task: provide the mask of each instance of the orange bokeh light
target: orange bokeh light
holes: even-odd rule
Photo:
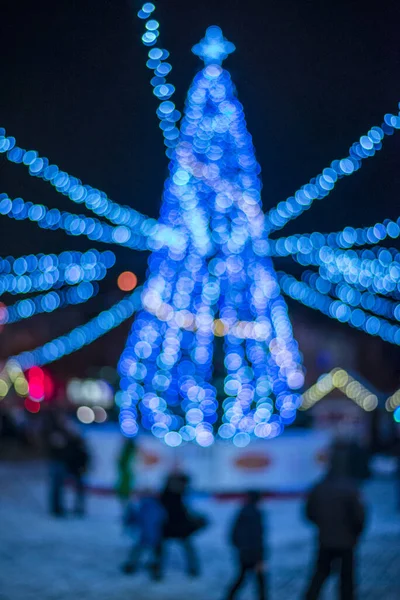
[[[137,277],[134,273],[129,271],[125,271],[119,275],[117,282],[117,284],[120,290],[125,291],[132,291],[137,285]]]

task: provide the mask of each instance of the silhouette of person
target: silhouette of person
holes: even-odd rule
[[[49,498],[50,512],[55,516],[64,516],[65,512],[64,496],[64,492],[66,476],[66,461],[68,438],[67,422],[65,416],[61,413],[51,413],[46,432],[46,440],[49,463],[50,484],[49,487]]]
[[[149,491],[145,491],[141,497],[137,507],[130,503],[126,515],[126,524],[134,533],[138,530],[138,538],[131,548],[127,562],[122,567],[123,571],[128,574],[134,573],[138,567],[143,554],[150,554],[149,566],[151,575],[154,579],[158,579],[161,575],[159,562],[157,558],[157,551],[162,541],[163,527],[166,517],[165,510],[156,496]]]
[[[84,475],[87,471],[90,461],[90,457],[88,449],[84,439],[78,430],[70,428],[66,450],[66,467],[67,475],[74,485],[75,489],[75,504],[74,511],[76,515],[83,516],[85,513],[85,495]]]
[[[186,554],[187,571],[190,576],[199,576],[199,564],[196,551],[191,539],[191,535],[206,525],[206,520],[201,516],[190,513],[185,502],[185,496],[189,483],[189,477],[182,473],[173,473],[167,479],[164,489],[161,494],[160,501],[165,511],[166,517],[163,529],[163,540],[159,545],[156,552],[157,560],[157,568],[160,578],[162,573],[165,541],[169,539],[174,539],[180,541]]]
[[[365,513],[364,506],[360,497],[357,481],[348,475],[348,464],[346,454],[333,452],[330,469],[326,477],[311,490],[306,503],[306,517],[318,527],[319,537],[319,544],[314,573],[305,596],[306,600],[317,600],[325,582],[329,576],[334,563],[338,563],[340,567],[340,600],[353,600],[355,596],[354,567],[354,551],[365,524]]]
[[[261,494],[256,491],[249,491],[244,504],[235,518],[231,534],[231,541],[237,552],[239,567],[238,574],[229,591],[228,590],[227,600],[233,600],[244,581],[247,574],[251,573],[255,575],[257,583],[258,595],[259,600],[266,600],[267,596],[267,585],[265,571],[266,567],[265,558],[264,538],[263,515],[259,505],[261,498]]]

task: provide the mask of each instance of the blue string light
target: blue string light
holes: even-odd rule
[[[287,256],[298,253],[307,253],[329,245],[332,248],[338,248],[349,249],[355,246],[375,245],[388,238],[397,240],[400,236],[400,217],[395,221],[387,219],[381,223],[378,223],[373,226],[362,228],[346,227],[342,231],[325,234],[317,232],[310,234],[299,234],[280,238],[276,240],[270,240],[265,253],[272,256]]]
[[[314,265],[320,267],[319,271],[322,278],[338,283],[344,280],[348,284],[354,285],[357,289],[364,289],[384,295],[392,295],[396,298],[400,298],[400,262],[394,260],[389,252],[381,252],[380,258],[367,258],[369,251],[363,251],[361,259],[354,250],[339,250],[325,246],[318,250],[312,251],[306,254],[293,255],[294,260],[304,266]]]
[[[98,294],[99,286],[95,283],[83,282],[68,289],[63,289],[39,295],[33,298],[25,299],[18,301],[13,305],[9,306],[0,307],[0,325],[11,324],[31,317],[43,313],[51,313],[58,309],[71,305],[75,305],[83,303]]]
[[[5,153],[7,158],[11,162],[25,165],[29,170],[30,175],[51,183],[57,191],[68,197],[77,204],[84,204],[86,208],[98,215],[107,219],[115,225],[124,227],[135,231],[135,235],[145,238],[150,235],[154,235],[159,228],[156,220],[145,215],[128,206],[120,205],[114,202],[103,192],[86,184],[82,184],[81,180],[59,169],[57,165],[49,163],[47,158],[39,156],[38,152],[34,150],[25,150],[15,145],[17,141],[12,137],[6,137],[5,128],[0,128],[0,153]]]
[[[275,437],[294,419],[301,398],[297,392],[304,382],[300,356],[272,263],[269,259],[260,258],[255,249],[264,236],[264,217],[261,209],[259,167],[245,122],[241,104],[237,100],[230,76],[219,64],[227,47],[216,50],[214,33],[203,40],[201,50],[207,64],[195,78],[188,94],[178,142],[169,167],[170,175],[165,184],[160,222],[185,230],[189,245],[181,251],[161,249],[150,256],[147,282],[142,297],[143,309],[137,316],[120,361],[121,390],[117,397],[122,432],[128,436],[137,434],[138,423],[171,446],[193,440],[203,447],[213,443],[218,417],[217,391],[213,384],[215,336],[224,336],[225,369],[224,388],[224,415],[219,434],[241,448],[250,442],[251,436]],[[230,332],[230,326],[239,321],[252,329],[253,337]],[[218,55],[214,62],[209,58]]]
[[[23,352],[8,359],[17,362],[24,371],[34,366],[44,366],[76,351],[92,343],[131,317],[140,306],[140,287],[130,295],[115,304],[109,309],[102,312],[85,324],[72,329],[70,332],[58,337],[35,349],[30,351]]]
[[[369,292],[362,292],[345,283],[333,283],[326,279],[311,271],[305,271],[302,275],[302,280],[314,289],[324,294],[329,294],[337,298],[343,302],[353,307],[359,307],[383,317],[400,321],[400,304],[378,296]]]
[[[29,220],[38,224],[41,228],[54,230],[63,229],[68,235],[79,236],[83,235],[94,241],[112,244],[116,244],[137,250],[151,250],[170,245],[178,248],[185,247],[186,239],[180,230],[172,231],[161,224],[156,223],[144,234],[138,233],[124,225],[114,227],[97,219],[83,215],[78,215],[56,209],[49,209],[43,205],[26,202],[21,198],[10,199],[4,192],[0,197],[0,215],[5,215],[14,220]]]
[[[172,65],[165,60],[170,56],[168,51],[154,46],[157,42],[159,23],[152,18],[148,20],[154,11],[155,7],[150,11],[143,9],[150,3],[145,3],[137,15],[142,19],[147,20],[145,24],[146,31],[142,37],[142,41],[145,46],[153,46],[148,52],[148,59],[146,66],[153,71],[153,76],[151,80],[154,94],[161,102],[157,109],[156,113],[160,121],[160,127],[163,132],[164,139],[164,143],[167,149],[165,154],[171,158],[179,138],[179,130],[175,124],[181,119],[181,113],[175,108],[175,104],[170,100],[175,92],[175,87],[171,84],[167,82],[167,77],[170,73],[172,69]]]
[[[352,327],[378,337],[385,341],[393,344],[400,345],[400,327],[390,323],[386,320],[369,314],[359,308],[354,308],[339,300],[334,300],[325,294],[313,289],[303,281],[299,281],[292,276],[284,273],[279,273],[279,279],[282,290],[288,296],[311,308],[315,309],[329,317],[342,323],[346,323]]]
[[[296,218],[302,213],[310,208],[314,200],[326,198],[334,188],[338,180],[355,172],[360,168],[364,159],[374,156],[376,152],[382,148],[382,141],[386,135],[392,135],[395,129],[400,129],[400,112],[398,115],[386,114],[380,127],[375,126],[370,129],[367,134],[360,137],[359,141],[354,143],[349,150],[349,155],[345,158],[333,161],[329,167],[324,169],[322,173],[311,179],[309,183],[303,186],[285,201],[279,203],[276,208],[271,209],[266,216],[266,231],[269,232],[278,230],[291,220]]]
[[[59,257],[55,255],[43,255],[37,262],[37,267],[28,272],[28,261],[22,258],[15,261],[12,266],[19,274],[0,274],[0,294],[8,293],[13,294],[24,294],[32,292],[48,290],[66,285],[76,285],[82,282],[98,281],[103,279],[107,274],[107,270],[115,264],[115,255],[110,251],[100,253],[96,250],[91,250],[84,253],[63,252]],[[34,260],[29,264],[33,266]]]
[[[57,255],[53,253],[49,254],[40,253],[36,255],[32,254],[18,257],[8,256],[4,258],[0,258],[0,273],[20,275],[24,275],[38,270],[44,272],[53,270],[59,267],[64,269],[72,263],[81,263],[84,265],[93,265],[100,262],[109,268],[115,265],[115,257],[114,253],[110,251],[100,252],[94,248],[85,252],[73,251],[65,251]]]

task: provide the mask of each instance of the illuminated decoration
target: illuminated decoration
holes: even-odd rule
[[[67,289],[63,289],[39,295],[33,298],[25,299],[21,300],[10,306],[0,306],[0,325],[11,324],[38,314],[45,313],[50,313],[60,308],[70,305],[77,305],[85,302],[96,295],[99,289],[97,283],[93,284],[89,282],[85,282]]]
[[[400,326],[393,324],[382,318],[370,314],[359,308],[354,308],[342,301],[333,299],[324,293],[313,289],[303,281],[299,281],[292,276],[284,273],[279,273],[279,281],[283,292],[289,297],[298,301],[302,304],[318,311],[342,323],[346,323],[352,327],[396,345],[400,345]]]
[[[39,156],[38,152],[34,150],[25,150],[17,146],[15,138],[6,136],[5,128],[0,128],[0,153],[6,153],[7,159],[11,162],[22,164],[28,167],[30,176],[38,177],[52,184],[57,191],[67,196],[74,202],[78,204],[84,204],[90,210],[99,216],[107,219],[116,225],[122,225],[140,230],[146,235],[146,230],[157,226],[156,220],[150,218],[133,209],[129,206],[122,206],[110,200],[105,193],[82,183],[79,179],[59,169],[57,165],[51,164],[47,158]]]
[[[276,437],[294,419],[300,400],[298,391],[304,380],[299,352],[271,260],[258,257],[257,245],[264,235],[264,217],[261,209],[259,167],[245,122],[242,107],[238,101],[229,73],[218,64],[233,46],[225,41],[219,28],[212,27],[194,51],[205,59],[206,66],[195,78],[188,94],[179,141],[169,167],[170,175],[165,184],[161,214],[161,223],[186,230],[189,243],[187,250],[180,252],[162,249],[152,254],[149,260],[148,278],[142,294],[143,309],[137,316],[120,361],[121,391],[117,396],[122,432],[128,436],[137,434],[138,422],[172,447],[193,439],[203,447],[211,444],[217,431],[225,439],[231,438],[237,446],[247,446],[252,435],[262,438]],[[218,416],[217,391],[213,384],[215,336],[223,336],[224,372],[223,419]],[[229,330],[238,323],[246,323],[253,332],[252,336],[234,334]]]
[[[400,406],[400,390],[397,390],[393,395],[388,398],[385,405],[387,410],[390,412],[396,411]]]
[[[75,285],[104,279],[108,270],[115,265],[115,254],[109,250],[101,253],[96,250],[91,250],[87,252],[64,252],[58,256],[49,254],[34,260],[17,259],[13,264],[14,273],[6,273],[0,274],[0,294],[26,294],[32,292],[43,291],[55,288],[59,288],[63,285]],[[81,286],[75,298],[72,292],[67,300],[75,303],[79,302],[79,297],[88,299],[92,293],[89,288]],[[1,261],[5,263],[10,261]]]
[[[98,406],[104,408],[111,408],[114,404],[114,393],[112,388],[108,382],[100,379],[83,379],[73,378],[67,383],[66,390],[66,394],[69,401],[77,405],[83,405]]]
[[[181,114],[176,108],[174,103],[170,100],[175,92],[175,87],[171,84],[167,82],[167,77],[170,73],[172,69],[172,65],[166,61],[170,55],[168,51],[155,46],[159,36],[159,25],[158,21],[149,18],[155,8],[153,4],[146,3],[138,13],[139,18],[146,20],[145,27],[146,30],[142,37],[142,41],[145,46],[152,46],[148,53],[148,59],[145,65],[153,72],[153,76],[150,82],[153,87],[153,92],[156,97],[161,100],[156,112],[164,138],[164,143],[167,149],[165,154],[169,157],[172,157],[173,149],[177,146],[179,135],[179,131],[175,124],[181,119]],[[151,11],[143,9],[150,6],[153,7]]]
[[[207,29],[205,37],[197,44],[192,48],[192,52],[201,58],[206,65],[213,64],[221,65],[224,60],[235,50],[235,45],[225,39],[220,28],[216,26],[212,26]]]
[[[94,422],[95,418],[95,414],[92,408],[85,406],[81,406],[77,409],[77,413],[76,413],[78,420],[84,424],[89,424]]]
[[[84,347],[92,343],[131,317],[140,305],[140,287],[131,294],[113,305],[110,309],[103,311],[98,315],[83,325],[74,328],[69,332],[52,340],[41,346],[33,350],[23,352],[10,358],[7,363],[8,367],[24,371],[34,366],[42,366],[51,363]]]
[[[90,265],[94,266],[98,263],[103,264],[109,268],[115,264],[115,255],[112,251],[100,252],[94,249],[85,252],[71,251],[65,251],[58,255],[54,254],[33,254],[21,256],[16,258],[11,256],[4,258],[0,258],[0,273],[2,273],[20,276],[28,274],[29,275],[36,271],[46,272],[54,270],[58,268],[65,268],[74,263],[89,269]]]
[[[41,407],[40,403],[33,400],[28,397],[26,397],[24,402],[24,406],[27,411],[31,413],[35,414],[39,412]]]
[[[0,294],[8,293],[13,294],[24,294],[37,291],[43,291],[67,285],[75,285],[80,283],[101,280],[106,276],[107,270],[115,264],[115,255],[110,251],[99,253],[96,249],[84,253],[74,252],[64,252],[58,257],[54,255],[45,255],[38,260],[36,265],[31,262],[32,270],[28,266],[28,261],[21,259],[16,260],[13,264],[13,270],[17,269],[18,274],[0,274]]]
[[[35,366],[29,369],[26,375],[28,387],[28,395],[31,400],[38,402],[51,398],[54,392],[54,385],[52,380],[48,374],[39,367]]]
[[[193,51],[206,64],[189,89],[183,120],[171,99],[176,89],[167,79],[172,69],[168,51],[158,48],[159,23],[154,17],[155,4],[146,1],[137,15],[144,21],[143,45],[149,47],[147,65],[152,72],[153,93],[160,101],[156,111],[171,163],[158,221],[110,200],[107,195],[59,169],[36,151],[19,148],[15,139],[0,129],[0,151],[9,161],[25,165],[31,175],[50,182],[56,190],[109,222],[56,209],[0,194],[0,214],[17,221],[30,220],[43,229],[64,230],[67,234],[138,250],[150,250],[148,279],[141,296],[138,290],[85,324],[39,347],[10,359],[0,377],[0,399],[14,386],[23,395],[28,383],[23,371],[52,362],[89,344],[140,310],[120,360],[121,391],[116,394],[122,431],[127,435],[136,435],[140,424],[172,447],[193,440],[204,447],[212,444],[216,434],[242,448],[254,437],[275,438],[295,417],[303,381],[301,359],[281,292],[341,322],[395,344],[400,344],[400,328],[386,319],[399,321],[398,304],[379,295],[398,296],[400,260],[397,251],[379,248],[358,254],[348,250],[356,246],[375,245],[386,238],[400,238],[400,221],[387,220],[367,228],[347,227],[338,233],[298,235],[272,240],[268,237],[332,191],[340,179],[357,171],[365,160],[381,149],[383,138],[400,128],[400,116],[387,113],[380,127],[373,127],[350,148],[348,156],[334,162],[285,201],[265,214],[261,211],[259,166],[229,74],[220,64],[235,49],[218,27],[210,27]],[[71,285],[0,309],[4,324],[90,298],[90,290],[97,290],[96,274],[87,277],[76,269],[72,278],[57,265],[48,272],[33,264],[41,259],[33,256],[0,259],[0,290],[15,293],[43,291]],[[303,266],[315,265],[320,273],[304,272],[302,282],[282,273],[276,274],[270,257],[290,255]],[[215,388],[215,353],[222,355],[223,392]],[[87,407],[82,420],[96,421],[96,407]]]
[[[92,249],[85,252],[71,251],[65,251],[58,255],[54,254],[42,254],[21,256],[17,258],[13,257],[0,258],[0,273],[10,274],[17,276],[29,275],[30,276],[38,271],[43,273],[52,272],[58,269],[63,270],[67,270],[70,266],[70,270],[74,271],[75,266],[85,269],[95,268],[97,264],[104,265],[107,269],[115,265],[115,257],[114,253],[110,251],[100,252],[95,249]],[[70,280],[75,282],[76,277]],[[67,279],[69,278],[67,273]]]
[[[164,245],[175,245],[179,248],[185,245],[185,240],[179,230],[172,231],[154,222],[144,227],[143,233],[131,229],[124,225],[113,227],[108,224],[87,216],[73,214],[65,211],[61,212],[57,208],[51,209],[41,204],[35,204],[31,202],[26,202],[21,198],[10,199],[4,192],[0,197],[0,215],[5,215],[11,219],[18,220],[29,220],[36,223],[41,229],[64,230],[68,235],[79,236],[85,236],[92,240],[104,243],[113,243],[133,249],[140,250],[159,248]]]
[[[326,396],[336,389],[340,391],[364,410],[368,412],[375,410],[378,405],[378,397],[365,387],[365,386],[355,379],[346,371],[340,368],[335,368],[329,373],[323,375],[318,379],[317,383],[312,386],[303,394],[300,409],[304,411],[309,409]]]
[[[302,275],[302,280],[314,289],[321,293],[330,295],[353,307],[360,307],[370,312],[389,319],[400,321],[400,303],[381,297],[369,292],[362,292],[345,283],[334,283],[327,279],[323,278],[316,273],[309,271],[305,271]]]
[[[394,412],[393,417],[396,423],[400,423],[400,407],[397,407]]]
[[[137,285],[137,277],[134,273],[129,271],[125,271],[119,275],[117,283],[120,290],[125,291],[132,291]]]
[[[319,267],[319,272],[322,278],[338,283],[342,281],[354,285],[356,289],[367,290],[384,295],[392,295],[400,300],[400,262],[393,259],[390,252],[381,251],[379,258],[369,258],[370,250],[364,250],[360,258],[355,250],[342,251],[325,246],[319,250],[305,254],[292,255],[295,260],[304,266],[314,265]]]
[[[349,150],[349,156],[340,160],[334,160],[329,167],[324,169],[322,173],[310,180],[310,182],[296,191],[294,195],[283,202],[279,203],[277,207],[269,211],[266,216],[266,228],[268,232],[279,230],[291,220],[296,218],[302,213],[310,208],[314,200],[327,197],[340,179],[353,173],[359,169],[364,159],[374,156],[376,152],[382,148],[382,141],[385,135],[392,135],[395,129],[400,129],[400,112],[398,115],[386,114],[380,127],[375,126],[370,129],[367,134],[360,137],[359,141],[354,143]]]
[[[286,238],[280,238],[276,240],[269,240],[268,253],[272,256],[288,256],[292,254],[302,253],[304,254],[321,248],[325,246],[332,248],[350,248],[354,246],[375,245],[388,238],[392,239],[396,239],[400,237],[400,218],[396,221],[387,219],[382,223],[378,223],[373,226],[362,228],[346,227],[343,231],[334,233],[324,234],[317,232],[310,234],[293,235]]]
[[[29,410],[30,402],[40,402],[46,399],[51,399],[54,392],[54,385],[52,379],[49,374],[38,367],[33,367],[24,373],[18,363],[14,361],[9,361],[5,366],[0,376],[0,399],[3,399],[13,387],[17,395],[28,399],[28,405],[25,406]],[[30,412],[38,412],[33,410]]]

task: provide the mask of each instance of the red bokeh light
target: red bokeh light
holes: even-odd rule
[[[27,397],[24,402],[25,409],[29,412],[30,412],[34,414],[39,412],[40,410],[40,403],[31,399]]]
[[[52,378],[45,372],[41,368],[37,367],[33,367],[28,371],[27,376],[29,395],[32,400],[39,402],[45,399],[51,398],[54,392],[54,384]]]
[[[117,282],[117,284],[120,290],[125,291],[132,291],[137,285],[137,281],[138,283],[137,277],[134,273],[129,271],[125,271],[119,275]]]

